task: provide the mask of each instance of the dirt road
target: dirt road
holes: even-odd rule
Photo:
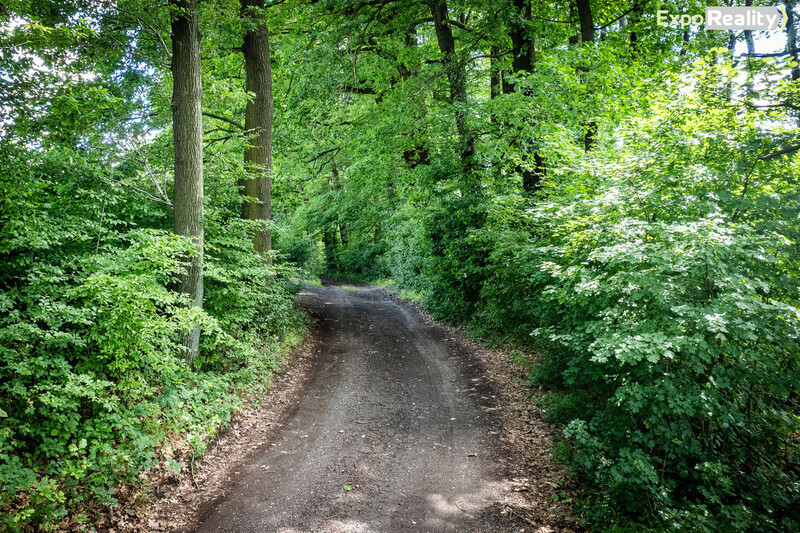
[[[553,531],[548,528],[536,529],[503,510],[521,496],[510,477],[509,462],[499,438],[501,428],[484,378],[444,329],[427,325],[420,314],[377,289],[368,287],[310,286],[300,295],[300,302],[319,322],[316,367],[294,410],[270,443],[240,468],[237,484],[209,513],[199,532],[428,532]]]

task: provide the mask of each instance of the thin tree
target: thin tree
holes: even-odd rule
[[[203,251],[204,239],[203,218],[204,210],[203,203],[202,128],[201,97],[202,93],[200,47],[201,34],[199,25],[198,0],[170,0],[171,9],[173,94],[172,100],[174,151],[174,230],[176,234],[191,238],[197,246],[190,259],[186,274],[180,281],[179,291],[189,296],[195,306],[202,309],[203,303]],[[187,362],[192,365],[199,349],[200,328],[197,324],[192,330],[184,334],[181,340]]]
[[[786,48],[793,60],[793,66],[791,70],[791,79],[796,80],[800,79],[800,56],[798,56],[798,44],[795,8],[796,4],[796,0],[792,0],[785,3],[786,7],[787,20],[785,28],[786,36]]]

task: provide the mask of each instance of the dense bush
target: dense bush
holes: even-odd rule
[[[800,313],[797,286],[797,194],[792,167],[758,161],[740,148],[753,145],[759,117],[752,116],[751,129],[733,126],[735,109],[708,95],[701,87],[631,126],[614,147],[595,151],[592,158],[571,162],[572,171],[553,181],[548,199],[527,210],[528,237],[519,229],[498,233],[481,311],[489,329],[519,332],[531,325],[533,342],[546,357],[532,378],[559,391],[547,403],[551,420],[562,423],[574,447],[572,466],[587,483],[586,516],[599,524],[611,524],[626,516],[655,523],[659,529],[703,531],[788,531],[800,528],[800,441],[799,395],[800,363]]]
[[[428,244],[428,253],[421,274],[425,289],[424,303],[436,316],[458,323],[467,321],[474,312],[485,276],[484,268],[487,254],[486,245],[476,237],[476,230],[484,224],[486,213],[483,198],[467,195],[463,197],[437,199],[424,217],[423,238]]]
[[[208,218],[207,311],[197,311],[169,288],[184,269],[183,259],[192,248],[190,243],[164,230],[137,228],[135,222],[163,221],[163,213],[146,202],[133,209],[123,190],[111,187],[101,195],[94,192],[100,167],[56,154],[30,153],[27,168],[17,168],[17,178],[25,177],[27,187],[10,187],[0,203],[0,489],[0,529],[15,531],[30,525],[49,531],[65,516],[91,521],[91,517],[80,513],[96,504],[113,504],[119,483],[141,481],[138,474],[155,464],[159,444],[175,434],[197,449],[222,427],[241,400],[236,394],[264,381],[278,364],[278,342],[303,322],[293,305],[290,278],[295,276],[293,269],[282,263],[271,266],[254,254],[246,226],[235,216]],[[202,324],[204,335],[197,371],[190,370],[178,357],[178,333],[196,321]],[[15,161],[4,151],[0,166],[9,169]]]
[[[601,495],[592,512],[641,515],[654,512],[682,529],[791,530],[800,523],[797,511],[797,444],[792,437],[798,430],[796,385],[800,368],[798,308],[773,298],[765,280],[779,276],[766,249],[776,252],[786,244],[778,235],[763,235],[719,217],[691,223],[651,223],[596,214],[585,220],[570,209],[569,220],[558,220],[571,228],[560,245],[552,244],[543,250],[542,268],[549,276],[539,297],[540,327],[533,333],[565,353],[558,368],[561,387],[588,395],[582,413],[568,424],[565,434],[574,439],[577,452],[573,464]]]
[[[616,526],[681,531],[792,531],[800,528],[800,344],[800,303],[798,265],[800,234],[796,159],[780,156],[788,134],[770,112],[732,101],[728,87],[738,72],[712,54],[709,61],[694,65],[692,78],[665,77],[663,91],[651,93],[650,103],[617,125],[613,139],[587,153],[565,138],[569,129],[551,132],[546,188],[534,196],[525,193],[508,178],[487,179],[485,199],[464,193],[457,177],[440,178],[437,168],[414,171],[417,177],[427,171],[432,191],[417,205],[403,207],[395,216],[389,249],[383,258],[399,288],[421,292],[423,302],[435,315],[469,326],[476,335],[533,346],[543,359],[532,370],[531,381],[553,391],[542,401],[549,421],[565,426],[559,450],[584,482],[583,517],[600,529]]]

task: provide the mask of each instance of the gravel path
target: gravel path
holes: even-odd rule
[[[185,523],[175,531],[248,533],[253,532],[516,532],[554,533],[581,530],[569,515],[569,505],[559,499],[574,495],[574,487],[548,455],[551,432],[527,397],[524,388],[514,381],[520,370],[502,353],[485,349],[463,338],[457,330],[434,323],[425,313],[373,286],[327,285],[323,287],[308,286],[298,300],[316,321],[312,353],[300,363],[298,377],[290,377],[291,387],[278,387],[271,403],[282,407],[266,407],[242,421],[242,432],[235,430],[219,443],[217,452],[208,456],[200,491],[181,486],[159,510],[162,523]]]
[[[446,330],[428,326],[414,310],[396,302],[383,291],[369,287],[309,286],[300,297],[301,304],[319,321],[316,366],[293,414],[264,450],[238,469],[240,474],[230,493],[209,512],[199,532],[284,532],[517,531],[514,516],[501,513],[519,494],[506,474],[506,460],[499,455],[498,426],[488,394],[448,340]]]

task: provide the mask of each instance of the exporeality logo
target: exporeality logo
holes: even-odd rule
[[[704,26],[704,30],[759,30],[768,31],[785,29],[787,22],[787,14],[784,6],[750,6],[744,7],[711,6],[705,8],[705,15],[672,14],[665,10],[657,10],[657,25],[662,26],[677,26],[684,29],[690,26]]]

